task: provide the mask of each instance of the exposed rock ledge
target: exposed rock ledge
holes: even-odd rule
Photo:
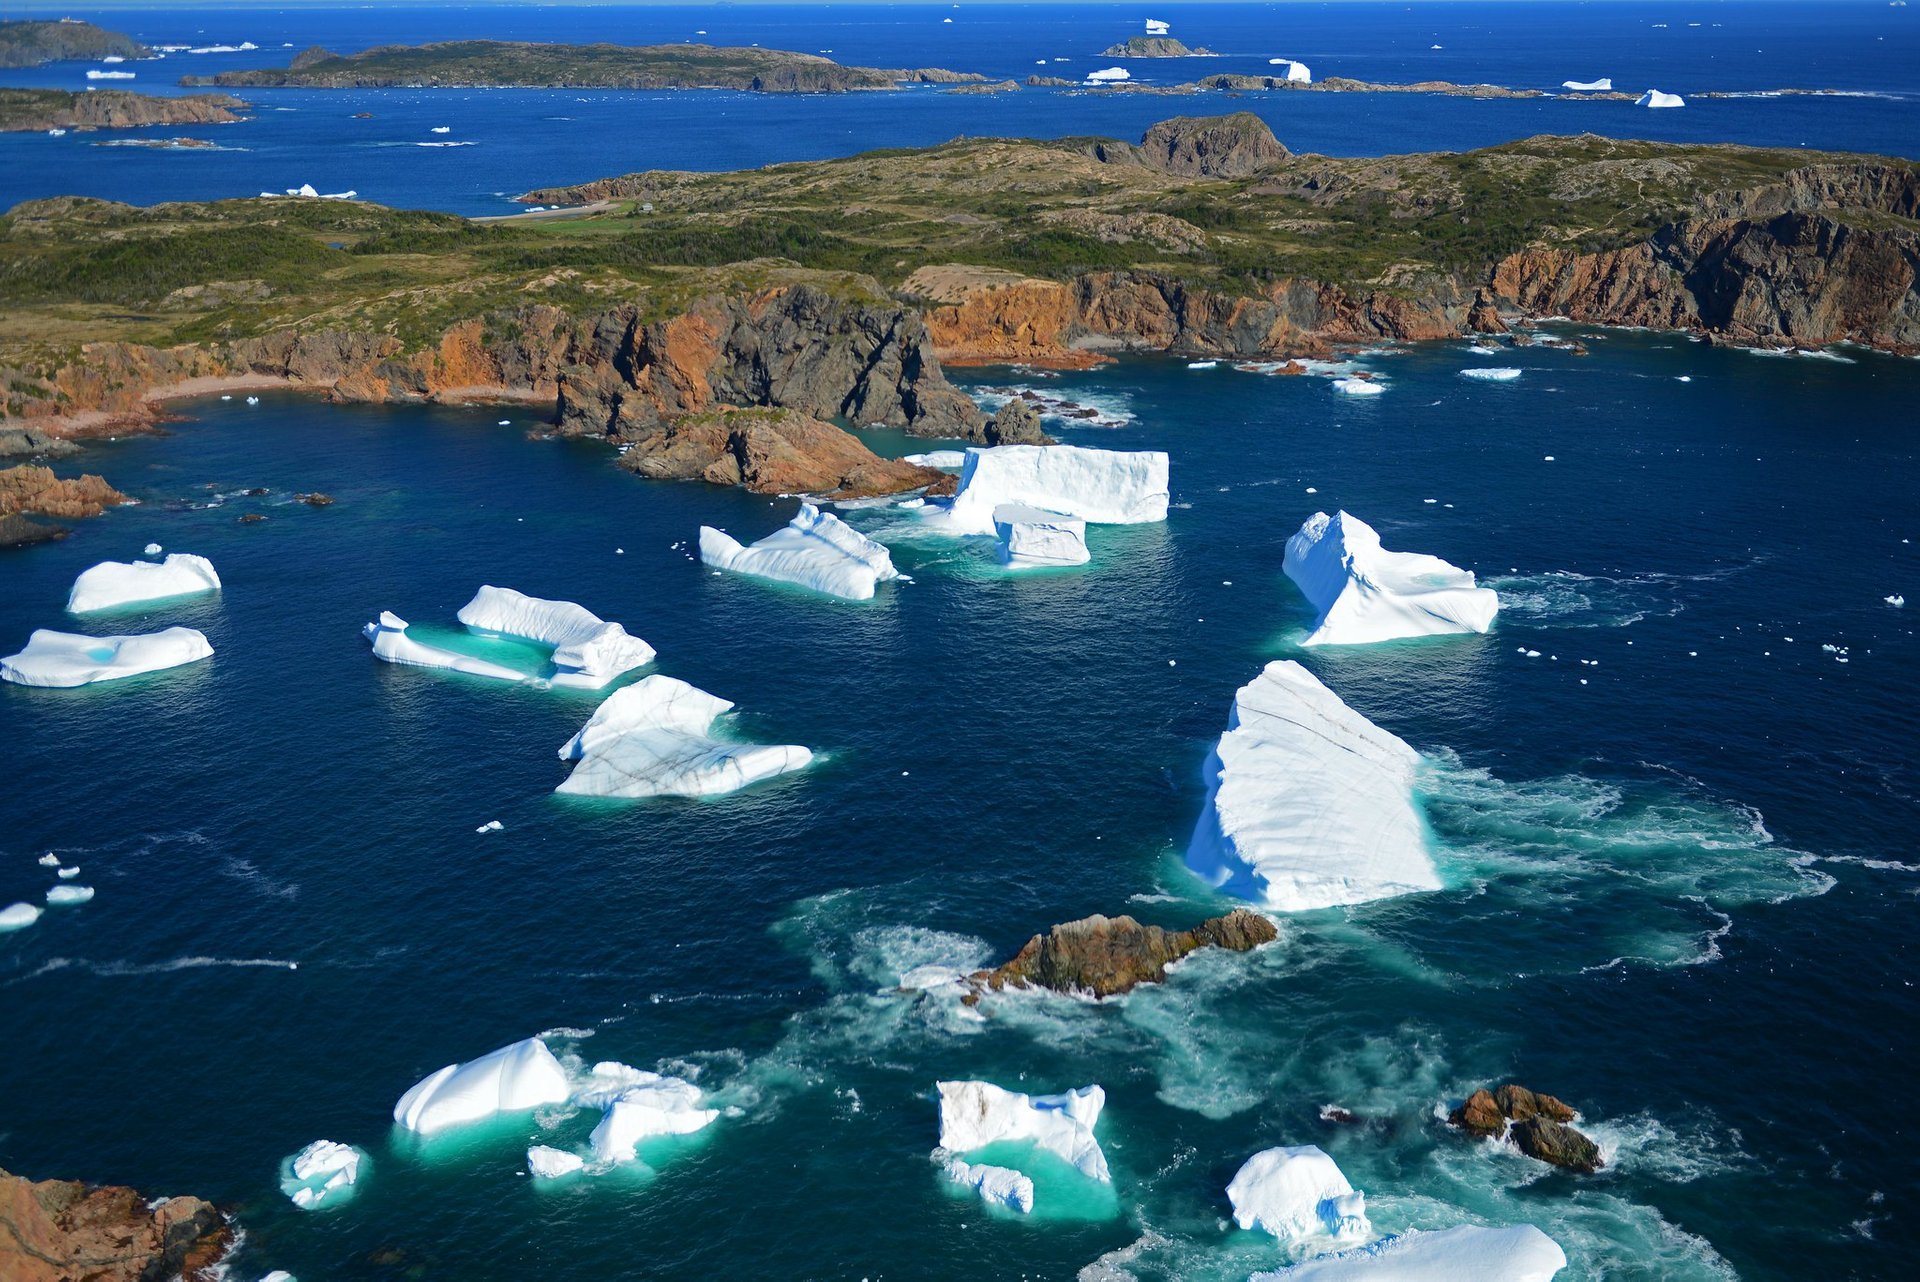
[[[1059,992],[1103,997],[1127,993],[1139,984],[1163,982],[1168,967],[1198,949],[1213,947],[1245,952],[1277,938],[1277,929],[1269,919],[1249,910],[1239,909],[1185,931],[1169,931],[1157,926],[1144,926],[1130,916],[1108,917],[1096,915],[1055,926],[1047,935],[1034,935],[1013,959],[994,969],[976,972],[967,979],[974,990],[965,1000],[974,1002],[982,990],[1037,987]]]
[[[0,132],[39,132],[57,128],[69,130],[119,129],[161,125],[192,125],[236,123],[243,118],[236,113],[247,108],[247,104],[226,94],[210,94],[164,97],[123,90],[76,91],[0,88]]]
[[[1554,1096],[1534,1092],[1511,1082],[1492,1091],[1479,1089],[1449,1115],[1449,1123],[1478,1139],[1509,1137],[1526,1156],[1578,1173],[1592,1174],[1604,1164],[1597,1144],[1569,1124],[1578,1118],[1577,1112]]]
[[[10,1282],[162,1282],[179,1277],[187,1282],[211,1282],[219,1276],[218,1263],[234,1242],[234,1230],[227,1217],[206,1201],[192,1197],[162,1198],[151,1203],[133,1188],[89,1186],[76,1181],[50,1180],[36,1183],[0,1169],[0,1277]]]
[[[871,497],[951,483],[949,473],[878,457],[847,431],[790,409],[723,409],[684,416],[633,438],[621,459],[621,467],[653,479],[698,479],[769,495],[810,494],[838,500]]]

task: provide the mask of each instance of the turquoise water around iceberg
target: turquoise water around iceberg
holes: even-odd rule
[[[1475,385],[1458,344],[1368,358],[1390,391],[1354,402],[1324,383],[1139,359],[1060,378],[981,370],[977,385],[1027,384],[1125,411],[1127,427],[1061,430],[1074,443],[1171,452],[1174,508],[1165,526],[1094,529],[1085,571],[1017,577],[994,570],[990,546],[893,537],[905,583],[853,606],[711,575],[685,553],[703,522],[753,539],[788,519],[794,501],[629,477],[596,445],[531,439],[520,411],[330,406],[292,395],[192,403],[167,434],[104,445],[83,462],[142,500],[1,563],[0,641],[15,649],[34,627],[203,629],[217,653],[196,667],[81,691],[0,690],[10,778],[0,797],[0,903],[41,898],[55,849],[99,895],[0,939],[0,1000],[12,1053],[0,1057],[0,1165],[228,1201],[248,1228],[245,1268],[314,1278],[749,1277],[1237,1279],[1286,1259],[1272,1240],[1231,1230],[1223,1188],[1246,1155],[1273,1144],[1320,1143],[1364,1191],[1377,1229],[1535,1222],[1568,1249],[1571,1278],[1893,1276],[1913,1246],[1913,1165],[1886,1092],[1913,1053],[1914,617],[1881,599],[1919,586],[1912,361],[1763,359],[1656,335],[1604,332],[1588,357],[1530,348],[1516,384]],[[1174,926],[1222,909],[1180,866],[1203,793],[1199,769],[1237,687],[1277,657],[1299,657],[1349,703],[1429,756],[1420,789],[1447,890],[1283,921],[1280,942],[1252,956],[1203,956],[1121,1002],[1010,998],[982,1010],[891,989],[915,965],[987,963],[1056,920],[1121,910]],[[377,664],[358,629],[382,609],[440,628],[483,582],[580,602],[658,647],[657,669],[738,702],[734,733],[821,751],[810,770],[713,802],[605,803],[555,797],[557,751],[597,698]],[[528,1142],[581,1147],[597,1116],[549,1109],[419,1144],[393,1133],[392,1102],[427,1071],[541,1031],[562,1054],[693,1076],[730,1115],[615,1175],[538,1184],[522,1172]],[[1300,652],[1309,618],[1280,567],[1284,538],[1314,509],[1338,507],[1492,580],[1508,602],[1490,636]],[[1030,1219],[953,1195],[933,1165],[935,1080],[973,1075],[1034,1092],[1101,1083],[1112,1198],[1047,1177]],[[1474,1086],[1512,1076],[1581,1106],[1613,1163],[1586,1181],[1457,1140],[1434,1115]],[[227,586],[218,597],[76,625],[59,609],[77,571],[153,543],[210,556]],[[372,1165],[351,1202],[306,1215],[278,1193],[279,1162],[318,1137],[362,1146]],[[862,529],[909,534],[886,510],[858,510]],[[873,432],[888,453],[927,445]]]

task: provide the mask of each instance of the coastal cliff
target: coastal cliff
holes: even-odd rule
[[[234,1228],[220,1210],[193,1196],[149,1200],[132,1188],[89,1186],[76,1181],[53,1180],[34,1182],[0,1169],[0,1276],[11,1282],[161,1282],[168,1279],[209,1282],[220,1276],[219,1263],[234,1242]]]
[[[160,97],[123,90],[78,91],[0,88],[0,132],[40,132],[52,129],[84,130],[133,128],[157,125],[189,125],[234,123],[243,119],[237,112],[246,108],[246,103],[225,94]]]
[[[89,23],[72,20],[14,20],[0,22],[0,68],[34,67],[53,61],[115,57],[123,59],[149,58],[152,50],[123,34],[106,30]]]

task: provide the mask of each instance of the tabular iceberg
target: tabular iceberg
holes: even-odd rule
[[[551,684],[598,690],[621,675],[653,661],[655,650],[644,641],[629,634],[621,624],[606,622],[579,604],[531,597],[511,589],[484,585],[456,616],[463,625],[475,631],[510,636],[554,647],[551,660],[557,670]]]
[[[568,794],[634,798],[664,795],[713,796],[732,792],[754,782],[805,767],[813,756],[809,748],[793,745],[758,745],[717,740],[708,734],[712,721],[735,706],[677,679],[655,674],[613,694],[599,706],[584,727],[559,750],[561,759],[579,763],[555,791]]]
[[[391,612],[383,611],[377,621],[366,624],[362,631],[371,643],[374,655],[381,660],[399,665],[458,671],[466,674],[514,682],[523,682],[532,679],[528,674],[486,660],[418,642],[407,636],[408,623]]]
[[[651,1137],[689,1134],[704,1128],[719,1116],[718,1110],[703,1107],[704,1093],[696,1086],[682,1079],[636,1070],[633,1082],[611,1101],[589,1140],[594,1159],[604,1164],[635,1161],[637,1143]]]
[[[969,449],[956,494],[946,511],[951,528],[959,534],[993,534],[995,509],[1007,504],[1025,505],[1099,524],[1133,524],[1165,521],[1168,507],[1169,459],[1165,452],[1145,451],[1126,452],[1061,445],[1045,446],[1017,445]]]
[[[1652,108],[1677,108],[1686,106],[1684,98],[1680,95],[1649,89],[1636,102],[1637,106]]]
[[[398,1125],[422,1135],[431,1135],[448,1128],[483,1121],[502,1113],[526,1111],[545,1105],[568,1102],[571,1092],[566,1073],[544,1041],[530,1037],[468,1062],[447,1065],[414,1085],[397,1101],[392,1114]]]
[[[1474,575],[1431,555],[1385,551],[1375,530],[1342,510],[1331,516],[1317,512],[1288,540],[1283,569],[1319,613],[1314,630],[1305,638],[1304,645],[1362,644],[1409,637],[1488,631],[1498,609],[1498,594],[1491,589],[1477,587]]]
[[[1092,71],[1087,74],[1086,79],[1090,82],[1116,82],[1130,79],[1130,72],[1123,68],[1116,67]]]
[[[1091,560],[1084,538],[1086,523],[1080,519],[1022,504],[1008,503],[995,507],[993,516],[1001,562],[1014,567],[1079,565]]]
[[[284,1164],[280,1182],[283,1193],[299,1208],[308,1210],[317,1209],[342,1199],[342,1195],[356,1183],[365,1154],[353,1146],[325,1140],[312,1142]]]
[[[1034,1186],[1030,1177],[1009,1168],[983,1164],[975,1165],[956,1158],[947,1161],[942,1169],[949,1179],[976,1192],[983,1201],[1006,1206],[1023,1213],[1031,1213],[1034,1202]]]
[[[32,687],[67,688],[165,670],[206,659],[214,653],[205,636],[192,628],[173,627],[152,634],[94,637],[43,629],[34,631],[23,651],[0,660],[0,679]]]
[[[1601,78],[1596,80],[1584,82],[1571,80],[1564,81],[1562,87],[1568,90],[1578,92],[1609,92],[1614,88],[1610,78]]]
[[[1189,868],[1213,886],[1279,911],[1305,911],[1441,888],[1428,852],[1424,826],[1413,802],[1412,787],[1419,756],[1409,745],[1357,714],[1295,661],[1275,661],[1237,693],[1228,727],[1204,768],[1209,794],[1185,858]]]
[[[1492,1228],[1467,1225],[1429,1233],[1413,1230],[1362,1247],[1316,1258],[1291,1267],[1254,1275],[1248,1282],[1339,1282],[1346,1279],[1364,1279],[1368,1282],[1548,1282],[1567,1262],[1563,1251],[1550,1237],[1531,1225]]]
[[[699,546],[702,562],[715,568],[793,584],[848,600],[872,599],[878,582],[899,579],[888,549],[812,503],[804,503],[789,525],[746,547],[722,531],[703,525],[699,531]]]
[[[554,1179],[579,1171],[584,1167],[584,1160],[576,1154],[544,1145],[535,1145],[526,1150],[529,1172],[537,1178]]]
[[[219,591],[222,584],[210,561],[197,555],[174,553],[159,562],[102,562],[81,573],[76,579],[66,607],[69,613],[79,614],[119,608],[149,602]]]
[[[1104,1182],[1110,1179],[1107,1162],[1093,1131],[1105,1101],[1104,1090],[1095,1084],[1055,1095],[1029,1096],[980,1081],[938,1082],[940,1105],[940,1147],[951,1153],[963,1154],[999,1141],[1027,1141],[1066,1160],[1091,1179]]]
[[[23,929],[34,924],[45,911],[39,906],[22,902],[16,902],[0,910],[0,934]]]
[[[1481,381],[1513,381],[1521,377],[1523,370],[1513,367],[1477,367],[1459,370],[1460,376]]]
[[[1372,1232],[1364,1210],[1364,1195],[1355,1190],[1331,1158],[1317,1146],[1277,1147],[1253,1155],[1237,1172],[1227,1190],[1237,1224],[1243,1229],[1261,1229],[1287,1242],[1323,1233],[1338,1238],[1363,1240]]]

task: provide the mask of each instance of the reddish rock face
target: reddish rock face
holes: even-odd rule
[[[1604,1165],[1597,1144],[1569,1124],[1576,1116],[1575,1110],[1556,1098],[1510,1082],[1492,1091],[1479,1089],[1449,1115],[1449,1122],[1477,1139],[1511,1137],[1520,1151],[1528,1156],[1577,1173],[1592,1173]]]
[[[947,473],[877,456],[849,432],[790,410],[721,410],[685,416],[630,438],[620,466],[652,479],[701,479],[714,484],[742,486],[755,493],[773,495],[809,494],[841,499],[897,494],[948,481]]]
[[[1110,918],[1098,915],[1059,925],[1047,934],[1034,936],[1012,960],[993,970],[979,972],[969,978],[976,988],[1039,987],[1067,993],[1087,992],[1099,998],[1124,993],[1138,985],[1163,981],[1168,966],[1200,948],[1216,947],[1244,952],[1277,938],[1277,929],[1269,919],[1243,908],[1205,922],[1191,930],[1174,932],[1155,926],[1144,926],[1129,916]]]
[[[90,474],[70,479],[57,478],[49,468],[31,465],[22,465],[0,471],[0,516],[28,512],[62,519],[98,516],[105,507],[127,502],[128,497],[114,489],[99,476]]]
[[[52,1180],[36,1183],[0,1170],[0,1277],[12,1282],[155,1282],[179,1277],[191,1282],[213,1282],[215,1267],[233,1243],[233,1229],[224,1215],[207,1202],[191,1197],[162,1199],[152,1208],[141,1194],[126,1187],[92,1187],[73,1181]]]

